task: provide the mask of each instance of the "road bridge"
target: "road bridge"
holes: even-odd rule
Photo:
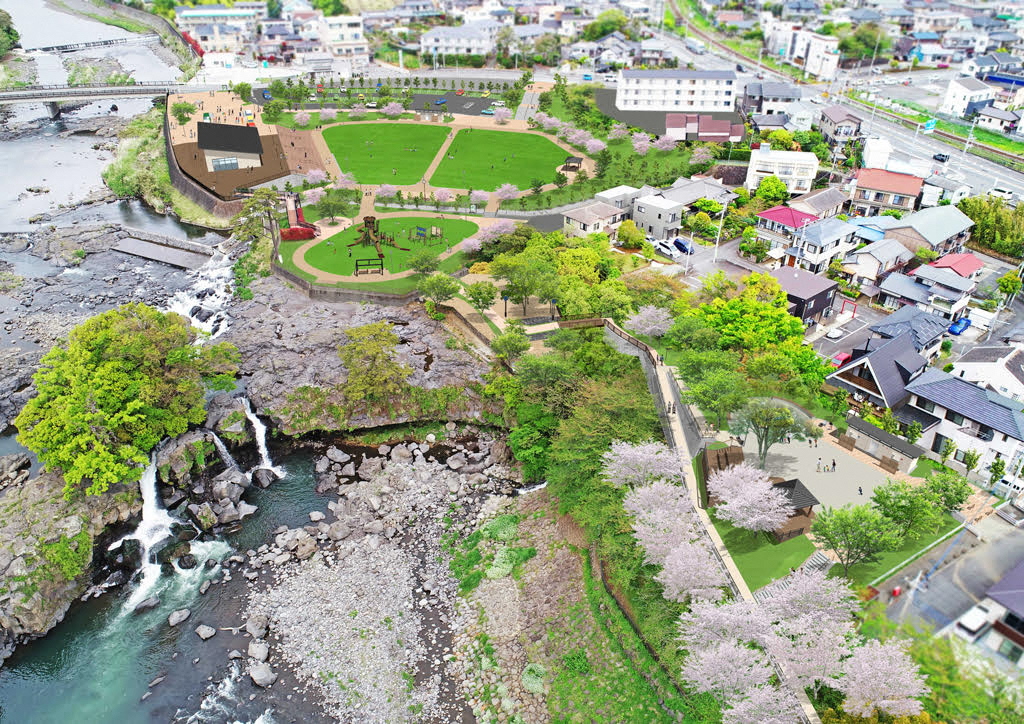
[[[130,37],[52,46],[47,46],[24,49],[28,52],[70,52],[90,48],[159,41],[161,37],[157,34],[148,34],[144,35],[138,35]]]
[[[59,102],[88,101],[134,97],[161,96],[170,93],[199,92],[215,90],[227,90],[225,85],[185,85],[173,82],[140,82],[129,85],[90,84],[77,86],[53,85],[29,86],[6,91],[0,91],[0,105],[19,103],[40,103],[46,105],[50,112],[50,118],[59,117]]]

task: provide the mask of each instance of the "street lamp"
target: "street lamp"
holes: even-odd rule
[[[507,318],[507,303],[509,298],[508,295],[502,294],[502,298],[504,302],[504,317]]]

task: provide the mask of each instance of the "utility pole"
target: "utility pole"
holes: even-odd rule
[[[722,208],[718,232],[716,236],[715,247],[713,257],[713,263],[717,263],[717,259],[719,247],[719,244],[724,224],[724,218],[727,207],[727,203],[722,203]]]
[[[976,116],[973,122],[959,159],[957,165],[957,171],[960,172],[969,148],[973,140],[974,135],[974,131],[979,119]]]

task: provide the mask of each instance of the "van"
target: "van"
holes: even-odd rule
[[[1014,195],[1013,191],[999,186],[995,186],[986,193],[989,195],[1009,201],[1013,199]]]
[[[677,238],[672,242],[676,249],[685,254],[690,255],[695,254],[695,248],[692,241],[681,239],[683,238]]]
[[[491,105],[495,107],[505,107],[505,102],[500,100],[495,100],[497,101],[493,101]]]

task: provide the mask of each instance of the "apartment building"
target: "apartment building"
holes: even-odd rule
[[[370,61],[370,46],[364,34],[362,18],[357,15],[341,15],[321,18],[321,37],[325,47],[333,56],[359,61]]]
[[[683,69],[665,69],[661,70],[620,70],[615,97],[615,105],[618,110],[642,111],[707,112],[731,112],[735,110],[736,99],[739,92],[737,77],[734,71],[694,71]]]
[[[829,81],[836,77],[840,58],[839,41],[837,37],[818,34],[790,21],[771,19],[766,19],[762,24],[767,51],[771,56],[800,68],[820,80]]]
[[[923,184],[923,179],[907,174],[896,173],[876,168],[862,168],[856,172],[850,204],[852,213],[862,216],[873,216],[890,209],[908,212],[914,209]]]
[[[950,79],[942,104],[940,106],[940,112],[959,117],[972,115],[991,103],[996,97],[997,89],[982,82],[972,77]]]
[[[266,16],[266,3],[238,3],[231,8],[223,5],[179,6],[175,8],[175,23],[180,31],[189,33],[194,36],[199,26],[220,25],[240,27],[248,39],[255,36],[260,19]]]
[[[450,55],[488,55],[495,51],[494,39],[498,30],[502,27],[500,23],[488,20],[453,27],[443,26],[435,27],[423,34],[420,39],[421,58],[428,61],[436,57],[442,63],[444,57]]]
[[[768,143],[753,144],[744,188],[754,192],[764,178],[774,175],[784,182],[791,194],[803,194],[809,192],[818,171],[819,159],[813,153],[807,152],[781,151],[771,149]]]

